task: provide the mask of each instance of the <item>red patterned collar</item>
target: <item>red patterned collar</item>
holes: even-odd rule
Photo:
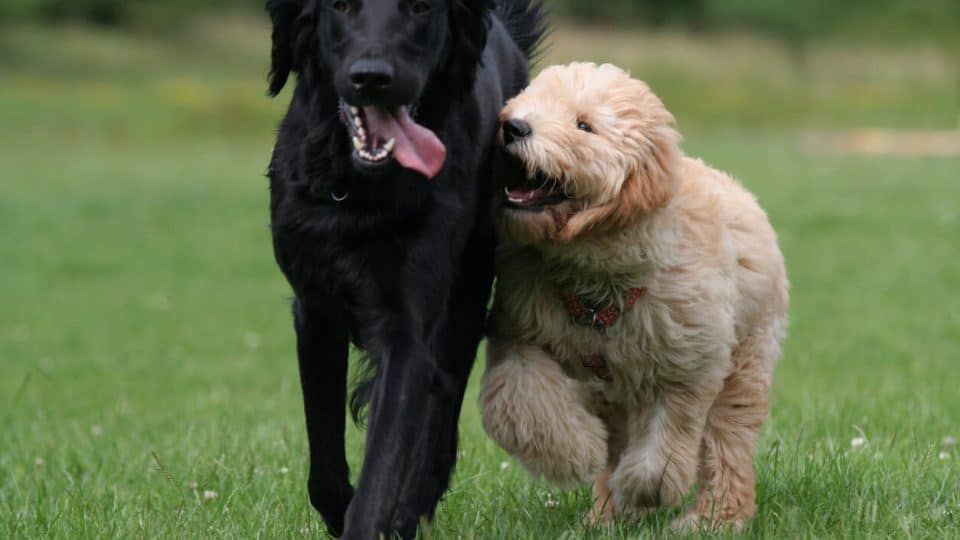
[[[631,288],[624,293],[622,307],[616,303],[602,309],[590,305],[574,294],[563,294],[562,299],[572,320],[577,324],[603,330],[608,329],[616,325],[624,311],[632,307],[646,292],[647,288]]]

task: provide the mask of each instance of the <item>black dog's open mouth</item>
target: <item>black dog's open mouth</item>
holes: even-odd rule
[[[386,164],[394,160],[402,166],[419,172],[428,178],[436,177],[442,167],[446,157],[446,148],[436,135],[430,130],[416,123],[411,117],[408,107],[387,108],[380,106],[356,107],[341,103],[341,119],[348,128],[352,139],[354,150],[354,157],[364,165],[373,167]]]
[[[527,179],[520,185],[505,187],[506,201],[505,205],[509,208],[528,211],[539,211],[551,206],[559,204],[568,200],[567,196],[564,192],[561,181],[539,170],[535,175]]]

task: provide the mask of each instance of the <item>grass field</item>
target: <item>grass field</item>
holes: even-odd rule
[[[265,28],[243,20],[188,27],[178,41],[76,29],[0,29],[0,454],[0,538],[95,538],[128,537],[296,538],[322,535],[323,527],[306,500],[306,450],[286,285],[271,260],[264,172],[274,125],[284,105],[263,98]],[[743,535],[758,538],[960,538],[960,271],[960,158],[896,158],[809,154],[800,143],[802,127],[946,127],[956,121],[956,61],[925,46],[892,50],[824,44],[803,67],[789,67],[778,49],[737,36],[702,42],[677,36],[629,36],[563,29],[550,59],[613,59],[636,68],[674,109],[687,136],[685,149],[734,174],[757,193],[780,233],[793,284],[791,336],[777,372],[772,414],[758,449],[759,514]],[[483,434],[478,418],[475,380],[462,418],[462,459],[430,535],[434,538],[650,538],[660,535],[670,512],[658,513],[646,523],[591,529],[580,518],[590,503],[588,489],[562,493],[533,481]],[[350,428],[351,466],[357,471],[363,437]]]

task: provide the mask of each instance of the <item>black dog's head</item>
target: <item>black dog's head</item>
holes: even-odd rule
[[[362,171],[374,171],[394,161],[431,178],[438,173],[445,159],[445,148],[435,133],[413,121],[411,109],[418,104],[429,83],[440,80],[450,99],[457,99],[471,87],[486,42],[493,5],[493,0],[269,0],[267,6],[273,22],[273,44],[270,91],[274,96],[283,88],[291,72],[300,74],[300,84],[332,85],[340,99],[340,115],[353,140],[355,165]]]

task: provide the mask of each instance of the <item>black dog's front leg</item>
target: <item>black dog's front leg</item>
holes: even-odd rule
[[[344,539],[373,540],[381,537],[390,538],[398,534],[405,539],[415,537],[419,516],[410,513],[409,502],[421,498],[419,492],[426,488],[415,473],[422,470],[420,463],[428,453],[425,447],[430,441],[423,433],[437,373],[433,356],[428,347],[417,337],[424,335],[422,328],[413,328],[402,321],[391,321],[392,330],[388,333],[389,348],[379,355],[377,380],[374,387],[369,410],[365,457],[355,496],[347,512]]]
[[[322,308],[298,298],[294,304],[295,327],[297,334],[297,348],[309,443],[310,467],[308,486],[311,503],[322,514],[331,535],[338,536],[343,533],[345,514],[353,494],[345,452],[344,440],[346,389],[348,357],[348,333],[341,317],[337,317]]]
[[[424,454],[418,464],[420,468],[415,474],[420,480],[422,488],[416,493],[419,498],[406,500],[408,512],[415,516],[425,516],[432,519],[436,505],[449,486],[450,477],[457,460],[458,428],[460,413],[466,388],[484,330],[487,311],[486,307],[494,277],[493,265],[495,245],[492,235],[483,235],[486,230],[481,227],[466,252],[456,286],[447,304],[447,309],[437,327],[433,343],[439,354],[437,359],[442,370],[437,392],[432,393],[427,416],[423,423],[423,436],[429,437]]]
[[[344,539],[373,540],[380,538],[414,538],[422,518],[431,518],[438,501],[446,487],[455,461],[458,414],[481,330],[492,272],[475,274],[478,269],[457,264],[456,259],[436,258],[437,246],[462,245],[460,239],[448,237],[450,215],[435,211],[434,221],[424,225],[423,230],[430,231],[402,255],[403,271],[396,273],[398,265],[386,259],[371,264],[372,269],[390,269],[376,279],[376,283],[402,283],[399,287],[390,286],[364,291],[360,311],[370,315],[360,331],[359,340],[366,345],[378,368],[370,400],[364,463],[357,484],[356,494],[348,510]],[[456,338],[451,335],[464,328],[449,320],[463,321],[462,313],[464,306],[471,306],[469,329]]]

